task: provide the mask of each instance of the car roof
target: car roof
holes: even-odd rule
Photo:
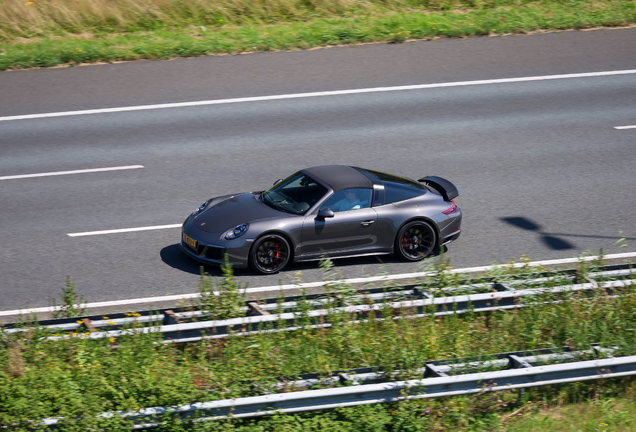
[[[349,166],[339,165],[324,165],[305,169],[304,171],[311,176],[316,178],[330,187],[336,192],[342,190],[352,188],[373,188],[373,182],[366,176],[357,170]]]

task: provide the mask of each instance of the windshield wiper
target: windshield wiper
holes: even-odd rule
[[[263,194],[263,203],[279,211],[286,213],[295,214],[282,206],[281,206],[270,200],[265,196]]]
[[[268,199],[263,194],[262,196],[262,202],[271,207],[277,210],[282,211],[282,208],[277,205],[273,202]]]

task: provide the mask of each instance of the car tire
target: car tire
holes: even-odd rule
[[[249,260],[250,266],[254,271],[260,274],[275,274],[284,268],[290,260],[291,252],[290,244],[283,236],[276,234],[268,234],[256,240],[250,252]]]
[[[397,257],[407,261],[419,261],[431,254],[437,244],[437,236],[435,231],[429,223],[422,221],[413,221],[404,225],[399,231],[395,241],[395,254]]]

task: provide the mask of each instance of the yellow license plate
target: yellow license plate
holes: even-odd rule
[[[197,241],[191,238],[184,233],[183,234],[183,238],[184,242],[185,242],[193,248],[196,249],[197,245]]]

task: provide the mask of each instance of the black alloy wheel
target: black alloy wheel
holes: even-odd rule
[[[262,237],[257,240],[251,250],[249,259],[251,267],[257,272],[261,274],[273,274],[283,269],[289,261],[290,257],[290,245],[284,237],[276,234],[270,234]]]
[[[413,221],[403,226],[396,237],[395,246],[396,255],[401,258],[408,261],[417,261],[421,260],[430,254],[433,250],[436,244],[436,234],[434,229],[428,223],[421,221]]]

